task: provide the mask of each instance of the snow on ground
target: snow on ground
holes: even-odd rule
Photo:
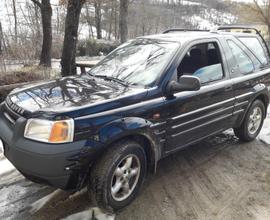
[[[206,8],[205,9],[204,8],[200,14],[197,14],[190,17],[183,16],[182,18],[187,21],[191,22],[192,25],[195,26],[200,29],[205,29],[210,30],[220,25],[225,24],[229,24],[234,23],[237,19],[235,16],[230,13],[226,13],[218,11],[219,10]]]
[[[14,192],[12,193],[17,195],[15,196],[23,196],[26,192],[26,187],[23,187],[18,185],[14,185],[12,186],[4,187],[1,189],[0,204],[0,211],[3,208],[8,204],[12,206],[13,205],[8,203],[13,200],[13,197],[11,193],[9,192]]]
[[[188,5],[192,6],[190,5],[195,6],[193,5],[199,6],[203,4],[199,2],[188,1],[186,0],[182,0],[181,3],[183,5]]]
[[[74,200],[77,197],[87,194],[87,188],[85,188],[73,194],[72,194],[65,192],[59,189],[54,191],[51,193],[41,198],[33,203],[29,206],[31,215],[32,214],[34,214],[38,212],[43,209],[46,209],[47,206],[49,206],[55,202],[60,201],[65,201],[65,202]],[[63,220],[79,220],[86,219],[107,220],[112,220],[116,219],[114,214],[109,214],[102,212],[99,208],[95,207],[91,207],[86,210],[68,216]]]
[[[268,112],[268,115],[265,121],[261,132],[260,133],[259,138],[258,136],[259,140],[260,140],[266,144],[270,145],[270,109]]]
[[[7,160],[5,159],[1,159],[0,157],[0,176],[11,171],[15,169],[13,165]],[[1,140],[0,143],[0,156],[3,152],[3,145]]]
[[[178,4],[192,6],[199,6],[203,4],[200,2],[193,1],[187,0],[179,0],[181,1],[177,0],[170,0],[170,4]],[[168,2],[168,0],[157,0],[161,3],[167,4]],[[158,1],[156,0],[154,1],[152,2],[154,2]]]
[[[14,167],[8,160],[4,159],[5,160],[0,160],[0,175],[4,174],[5,173],[9,172],[14,169],[15,169]]]
[[[59,189],[57,190],[56,190],[50,194],[49,194],[42,198],[36,201],[28,207],[32,208],[30,209],[30,213],[34,214],[35,213],[40,210],[54,198],[59,195],[61,194],[61,190]]]
[[[96,27],[94,26],[90,26],[86,24],[80,24],[78,32],[79,32],[79,39],[82,40],[86,40],[92,38],[92,33],[90,32],[93,32],[93,35],[95,39],[97,38],[97,34]],[[109,35],[110,34],[106,31],[102,29],[102,38],[107,39]],[[115,39],[114,36],[113,37],[111,33],[111,39],[113,40]]]
[[[113,214],[107,214],[102,212],[99,208],[95,207],[96,208],[91,208],[88,210],[71,215],[64,219],[62,220],[76,220],[89,219],[106,220],[113,220],[115,219],[115,215]]]
[[[68,203],[73,201],[82,196],[86,195],[87,193],[87,188],[85,188],[73,194],[63,191],[59,189],[54,191],[51,193],[41,198],[30,205],[29,206],[30,210],[29,212],[33,215],[39,212],[41,212],[47,209],[53,204],[58,203]],[[62,219],[67,220],[81,220],[85,219],[108,220],[112,220],[116,219],[114,214],[109,214],[102,212],[99,208],[90,206],[90,207],[83,211],[75,213],[75,214],[68,215],[68,216]]]

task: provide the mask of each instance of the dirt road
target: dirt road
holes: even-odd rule
[[[144,188],[137,199],[127,208],[116,214],[115,219],[120,220],[134,219],[147,220],[152,219],[161,220],[166,219],[170,220],[179,219],[215,219],[230,220],[235,219],[240,220],[253,219],[266,220],[270,219],[270,146],[258,140],[251,143],[241,143],[231,134],[227,132],[186,149],[161,161],[156,175],[148,177]],[[25,179],[0,155],[0,219],[59,219],[69,217],[69,219],[91,219],[92,214],[91,205],[84,190],[74,195],[58,190],[32,183]],[[113,216],[103,216],[96,219],[113,219]],[[73,216],[69,216],[79,212],[83,212]]]

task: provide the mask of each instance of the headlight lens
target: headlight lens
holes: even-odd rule
[[[52,143],[64,143],[71,142],[73,141],[74,133],[74,121],[71,119],[67,120],[55,121],[51,121],[39,119],[29,119],[27,122],[25,129],[24,136],[27,138],[43,142]]]

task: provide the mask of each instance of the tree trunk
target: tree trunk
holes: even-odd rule
[[[118,16],[117,11],[118,11],[117,8],[118,8],[117,5],[117,0],[114,0],[114,31],[115,39],[118,39],[118,31],[117,26],[118,28],[117,21],[117,14]]]
[[[127,41],[128,33],[128,26],[127,22],[128,16],[128,7],[129,3],[128,0],[120,0],[120,8],[119,23],[120,39],[121,43],[123,43]]]
[[[34,8],[35,24],[35,32],[34,36],[35,36],[34,42],[35,52],[35,57],[39,57],[40,55],[40,47],[39,47],[41,39],[42,39],[42,36],[40,26],[41,26],[39,20],[40,22],[40,8],[35,4],[34,3]]]
[[[37,0],[30,0],[41,9],[41,16],[42,26],[43,36],[42,49],[40,57],[40,62],[39,64],[40,66],[51,67],[51,60],[52,40],[52,9],[51,5],[50,0],[42,0],[41,2]]]
[[[2,24],[0,20],[0,57],[3,53],[3,47],[2,45],[3,41],[2,43],[3,39],[3,37]]]
[[[114,11],[114,5],[112,0],[111,2],[111,10],[110,14],[109,29],[109,34],[108,32],[109,35],[108,40],[111,40],[112,30],[112,26]]]
[[[13,15],[14,17],[14,33],[15,39],[14,37],[15,41],[16,46],[18,42],[18,37],[17,22],[17,14],[16,5],[16,1],[14,0],[12,0]]]
[[[52,39],[52,8],[50,2],[50,0],[42,0],[41,15],[42,20],[43,36],[42,50],[41,53],[40,61],[39,65],[42,66],[51,67],[51,59]]]
[[[268,38],[266,41],[268,47],[270,47],[270,24],[267,25],[267,30],[268,34],[267,32]],[[270,57],[269,56],[269,58],[270,58]]]
[[[80,15],[82,7],[85,2],[85,0],[68,0],[67,13],[65,23],[65,32],[64,43],[62,53],[61,63],[62,69],[61,73],[63,77],[64,76],[75,75],[76,73],[76,65],[75,61],[76,57],[76,47],[78,35],[78,31]]]
[[[100,1],[102,0],[97,0],[94,2],[95,12],[95,21],[96,25],[97,39],[101,39],[102,37],[101,18],[102,20],[101,9],[101,3]]]
[[[6,72],[6,67],[5,62],[3,56],[3,52],[5,47],[4,42],[2,27],[2,24],[0,20],[0,72]]]

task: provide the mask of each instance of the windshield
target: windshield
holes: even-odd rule
[[[175,42],[170,42],[157,40],[143,39],[136,39],[121,46],[114,51],[89,71],[89,74],[97,77],[99,76],[118,79],[126,83],[136,85],[149,86],[155,82],[158,78],[163,70],[166,66],[179,47],[179,43]]]

